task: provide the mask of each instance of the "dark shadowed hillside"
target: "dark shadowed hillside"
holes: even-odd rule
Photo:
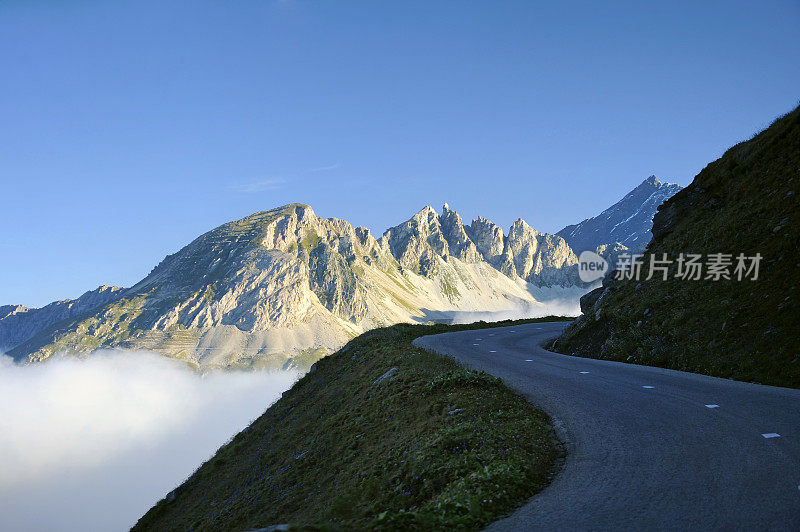
[[[659,366],[781,386],[800,387],[800,309],[797,304],[800,287],[800,233],[798,211],[800,192],[800,107],[781,118],[753,138],[729,149],[723,156],[703,169],[690,185],[662,205],[654,218],[653,239],[646,250],[660,258],[664,252],[674,261],[682,252],[708,255],[714,253],[733,254],[732,274],[738,254],[762,256],[758,280],[693,280],[676,279],[677,265],[672,263],[668,279],[606,281],[605,285],[582,298],[583,315],[556,341],[555,348],[560,352]]]

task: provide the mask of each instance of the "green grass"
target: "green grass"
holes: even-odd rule
[[[321,239],[319,235],[313,230],[310,229],[306,231],[304,238],[302,238],[301,243],[302,247],[307,251],[313,250],[321,243]]]
[[[246,530],[285,522],[304,529],[340,529],[425,530],[459,528],[474,531],[502,516],[543,488],[554,474],[564,454],[547,417],[493,376],[464,368],[450,358],[418,349],[410,343],[418,336],[471,328],[501,326],[519,322],[454,326],[405,324],[374,330],[357,337],[339,351],[323,359],[247,429],[234,437],[174,492],[174,501],[161,500],[137,524],[133,530]],[[398,368],[394,377],[374,385],[374,381],[393,368]]]
[[[691,185],[666,202],[654,220],[654,238],[646,252],[675,259],[679,253],[763,255],[758,280],[689,281],[672,279],[613,283],[600,303],[571,327],[554,345],[561,352],[663,367],[773,385],[800,388],[800,345],[797,340],[800,321],[800,260],[797,247],[800,242],[800,220],[797,207],[800,196],[800,109],[796,109],[750,140],[734,146],[700,173]],[[675,221],[670,231],[661,230],[671,216]]]
[[[207,304],[210,304],[214,302],[216,296],[214,288],[212,284],[206,286],[203,296],[204,299]]]

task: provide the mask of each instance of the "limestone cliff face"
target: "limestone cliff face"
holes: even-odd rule
[[[435,274],[438,266],[435,257],[445,257],[449,255],[449,247],[444,235],[438,214],[432,207],[426,206],[409,220],[386,231],[381,239],[388,247],[401,266],[429,277]]]
[[[467,233],[461,217],[458,213],[450,209],[446,202],[443,206],[443,210],[440,220],[442,231],[448,244],[449,254],[464,262],[473,263],[480,262],[482,258],[475,244],[469,237]]]
[[[477,249],[484,259],[493,264],[495,264],[504,251],[504,235],[501,227],[484,218],[479,217],[465,228],[469,237],[474,243]]]
[[[464,225],[461,216],[445,203],[441,216],[432,207],[427,206],[408,221],[386,231],[381,241],[386,242],[391,252],[402,266],[420,272],[424,275],[433,275],[436,262],[432,259],[437,256],[445,259],[453,257],[467,263],[476,263],[485,260],[484,255],[480,252],[468,233],[469,227]],[[500,230],[500,238],[502,247],[502,230]]]
[[[527,281],[539,286],[570,286],[578,284],[578,260],[575,254],[562,237],[550,234],[541,233],[532,228],[523,220],[519,219],[512,226],[509,232],[505,247],[500,259],[500,269],[507,274],[514,273]]]

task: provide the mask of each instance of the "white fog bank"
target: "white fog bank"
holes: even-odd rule
[[[600,284],[596,283],[586,288],[576,287],[538,287],[528,284],[528,288],[538,303],[519,305],[507,310],[491,312],[454,312],[449,316],[454,324],[460,324],[471,323],[482,320],[488,322],[546,317],[547,316],[567,316],[576,317],[581,314],[579,298]]]
[[[257,417],[299,378],[296,372],[276,373],[219,372],[202,376],[181,363],[152,353],[107,351],[84,360],[58,359],[40,365],[18,366],[0,354],[0,530],[127,530],[146,510],[186,478],[223,443]]]

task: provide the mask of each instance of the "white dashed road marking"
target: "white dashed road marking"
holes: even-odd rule
[[[641,387],[647,389],[651,389],[655,388],[653,386],[645,385]]]
[[[719,408],[719,405],[715,404],[706,404],[705,406],[710,409],[717,408]]]
[[[533,362],[533,360],[531,359],[527,359],[524,361],[529,362]]]
[[[477,346],[480,344],[474,343],[473,346]]]
[[[587,371],[581,371],[580,374],[589,374],[589,372]]]
[[[762,436],[767,439],[773,438],[780,437],[780,434],[776,433],[766,433],[762,434]]]
[[[490,350],[490,353],[495,353],[498,351],[494,350]]]

